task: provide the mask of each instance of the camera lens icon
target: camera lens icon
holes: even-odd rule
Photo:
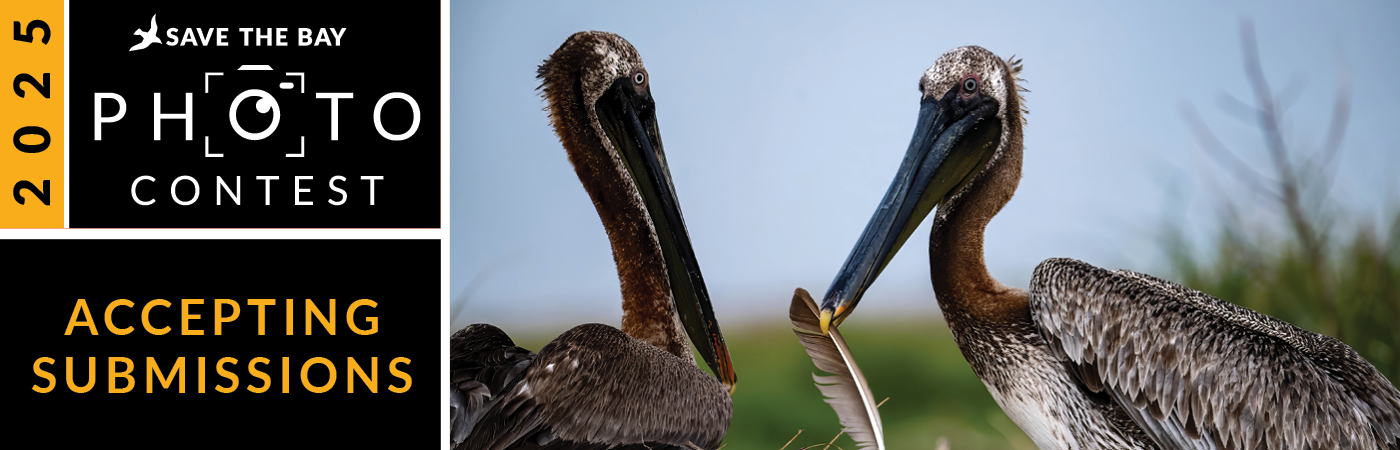
[[[280,123],[280,108],[275,98],[266,91],[259,89],[249,89],[235,97],[229,109],[229,120],[235,132],[240,136],[249,140],[261,140],[272,134]],[[237,117],[237,111],[242,102],[249,97],[258,97],[254,108],[260,113],[267,114],[270,110],[272,114],[271,123],[262,132],[250,133],[239,124]]]

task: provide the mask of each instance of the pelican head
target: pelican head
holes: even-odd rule
[[[732,390],[736,379],[726,346],[716,320],[688,234],[668,168],[657,123],[655,103],[650,90],[650,78],[638,52],[629,42],[616,34],[593,31],[573,34],[538,70],[555,129],[609,233],[623,286],[624,308],[623,332],[690,360],[690,351],[679,336],[669,336],[678,321],[718,379]],[[657,310],[641,304],[669,297],[669,306]],[[664,309],[670,313],[649,314]]]
[[[1012,147],[1019,149],[1022,120],[1016,77],[1020,70],[1019,63],[1003,60],[982,47],[968,46],[953,49],[940,57],[919,79],[920,107],[914,133],[902,163],[882,201],[822,301],[821,324],[823,332],[849,315],[863,294],[923,220],[937,205],[940,217],[950,213],[949,205],[962,196]]]

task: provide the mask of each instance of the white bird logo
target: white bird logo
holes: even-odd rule
[[[143,40],[129,49],[129,51],[134,51],[144,49],[153,43],[160,44],[160,41],[157,35],[158,28],[156,22],[156,16],[153,14],[151,21],[151,27],[150,31],[143,31],[138,28],[135,32],[134,35],[142,36]]]

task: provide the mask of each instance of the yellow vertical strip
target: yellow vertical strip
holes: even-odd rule
[[[63,228],[64,170],[63,113],[64,97],[64,18],[63,1],[20,1],[8,3],[0,13],[0,55],[0,97],[0,228]]]

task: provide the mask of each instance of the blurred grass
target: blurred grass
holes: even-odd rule
[[[890,398],[880,407],[887,448],[933,448],[939,436],[947,437],[955,449],[1034,448],[1021,431],[1001,411],[962,356],[943,322],[924,319],[906,321],[846,322],[841,329],[878,399]],[[770,326],[741,328],[727,338],[741,381],[735,396],[733,425],[725,441],[728,449],[777,449],[800,429],[804,431],[790,448],[826,443],[841,430],[838,419],[812,382],[813,363],[785,322]],[[845,449],[853,450],[856,444],[844,435],[835,443]]]

